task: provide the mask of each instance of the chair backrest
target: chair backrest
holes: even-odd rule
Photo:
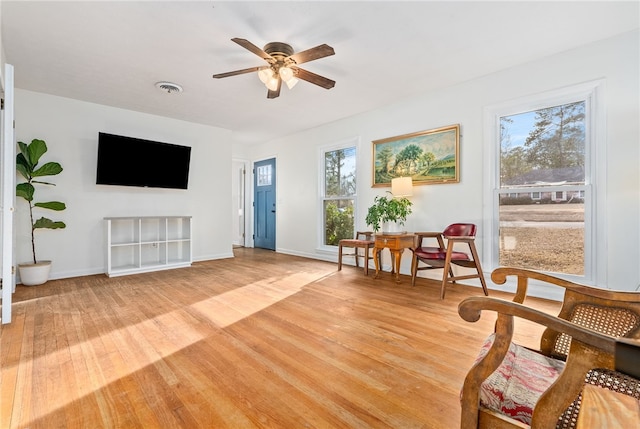
[[[607,291],[601,295],[596,288],[589,294],[589,288],[585,287],[582,293],[569,290],[565,291],[565,296],[559,317],[595,331],[614,337],[640,338],[640,303],[627,301],[624,292]],[[541,350],[557,358],[566,359],[572,338],[565,334],[560,334],[548,328],[542,335]]]
[[[444,237],[475,237],[476,233],[476,225],[467,223],[456,223],[449,225],[443,232]]]
[[[375,234],[371,231],[358,231],[357,233],[356,231],[355,239],[358,240],[364,240],[369,241],[373,240],[373,234]]]

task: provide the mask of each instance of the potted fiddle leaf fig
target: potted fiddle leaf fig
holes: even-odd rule
[[[55,221],[45,217],[34,220],[34,210],[41,209],[60,211],[66,208],[66,204],[58,201],[36,202],[34,196],[36,189],[34,185],[56,186],[52,182],[41,181],[41,177],[57,175],[64,170],[58,162],[47,162],[41,165],[38,164],[41,158],[47,151],[47,146],[44,140],[35,139],[29,144],[18,142],[19,152],[16,158],[16,170],[27,181],[16,185],[16,195],[24,199],[28,204],[31,229],[31,238],[32,262],[19,264],[18,267],[22,284],[31,286],[45,283],[48,279],[51,265],[51,261],[40,261],[36,258],[35,241],[35,233],[37,229],[58,229],[66,227],[65,222]]]
[[[407,197],[393,197],[389,191],[390,196],[375,196],[374,203],[368,210],[365,220],[367,225],[371,226],[376,233],[382,228],[382,232],[393,233],[401,232],[399,227],[403,225],[406,220],[408,215],[412,212],[412,203]]]

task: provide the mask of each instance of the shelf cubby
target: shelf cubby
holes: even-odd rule
[[[191,241],[191,216],[171,216],[161,217],[145,216],[143,217],[105,217],[105,225],[107,249],[105,273],[110,277],[115,276],[190,266],[192,262]]]

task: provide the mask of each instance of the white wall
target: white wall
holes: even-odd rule
[[[49,149],[42,161],[59,161],[65,169],[61,174],[50,178],[56,187],[38,187],[36,196],[38,201],[59,200],[67,203],[67,209],[62,212],[40,210],[40,214],[66,223],[68,228],[61,230],[37,230],[36,235],[37,258],[53,260],[51,278],[70,277],[104,272],[104,259],[105,251],[103,218],[107,216],[172,215],[193,215],[193,258],[197,260],[231,257],[231,155],[230,132],[222,129],[18,89],[16,93],[15,111],[17,140],[27,143],[36,137],[45,140]],[[192,147],[188,190],[177,190],[96,185],[97,138],[99,132],[104,132],[183,145]],[[17,262],[25,262],[30,260],[28,208],[24,200],[18,199],[16,207]]]
[[[335,255],[326,255],[316,249],[320,214],[318,198],[318,147],[356,136],[361,139],[358,155],[358,199],[357,228],[365,230],[364,216],[375,195],[384,193],[384,188],[371,188],[372,140],[461,123],[460,183],[414,187],[414,211],[407,223],[408,230],[440,230],[453,221],[472,222],[483,226],[483,186],[491,173],[483,163],[483,154],[490,142],[484,141],[483,109],[491,105],[601,78],[605,80],[606,135],[607,157],[607,218],[597,220],[610,244],[602,243],[600,258],[606,258],[607,287],[632,291],[640,282],[638,263],[640,259],[640,168],[639,92],[639,33],[636,31],[448,88],[419,95],[400,103],[260,145],[239,149],[237,153],[255,160],[276,154],[278,167],[277,251],[322,259],[335,260]],[[408,273],[410,257],[404,255],[402,272]],[[477,246],[482,251],[484,238],[481,230]],[[486,272],[494,267],[484,266]]]

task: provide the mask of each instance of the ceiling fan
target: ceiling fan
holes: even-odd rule
[[[295,53],[290,45],[280,42],[272,42],[267,44],[261,49],[247,40],[240,38],[233,38],[231,40],[265,60],[269,65],[255,67],[218,74],[214,74],[212,78],[222,78],[254,72],[258,72],[258,76],[268,89],[267,98],[271,99],[279,96],[283,80],[290,89],[301,79],[327,89],[334,88],[335,81],[302,69],[297,65],[307,62],[336,54],[333,48],[325,44],[320,45],[301,52]]]

